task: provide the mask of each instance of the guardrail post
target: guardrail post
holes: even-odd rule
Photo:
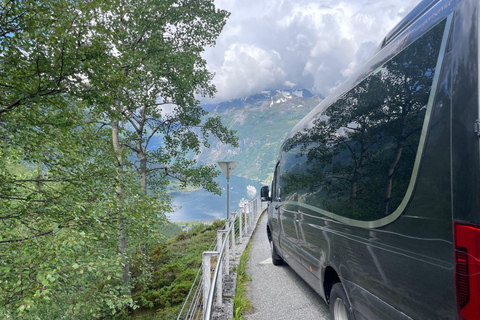
[[[240,211],[238,215],[239,217],[239,239],[240,245],[243,241],[243,229],[242,231],[243,227],[242,225],[243,223],[242,224],[243,213],[241,212]]]
[[[221,233],[225,234],[226,239],[225,254],[226,255],[225,260],[225,269],[227,274],[230,274],[230,267],[229,269],[230,262],[229,253],[230,255],[229,243],[228,230],[223,230],[225,231],[218,231]]]
[[[255,203],[254,198],[250,203],[250,211],[251,209],[252,220],[254,220],[255,214],[254,205]]]
[[[220,252],[222,243],[222,235],[220,230],[218,231],[217,232],[217,244],[216,249],[219,253]]]
[[[249,207],[251,222],[251,227],[253,227],[254,223],[253,224],[254,220],[254,216],[253,205],[253,201],[249,203]]]
[[[211,281],[211,257],[219,254],[218,253],[217,251],[205,251],[204,253],[203,251],[202,262],[202,279],[203,285],[203,313],[207,312],[206,311],[208,301],[208,297],[210,289]]]
[[[248,218],[246,212],[246,207],[245,204],[243,208],[243,212],[245,223],[245,234],[248,235]]]
[[[235,259],[236,252],[235,243],[235,216],[234,214],[233,219],[227,221],[232,223],[231,230],[231,234],[232,252],[232,257],[234,261]]]
[[[222,266],[223,262],[221,249],[222,243],[222,235],[224,231],[217,231],[217,250],[219,254],[217,258],[217,264],[220,264],[218,276],[216,284],[216,291],[217,297],[215,303],[216,306],[221,306],[222,304],[222,291],[223,277]]]
[[[253,200],[252,198],[251,204],[252,216],[253,220],[255,220],[256,212],[256,198],[254,198]]]

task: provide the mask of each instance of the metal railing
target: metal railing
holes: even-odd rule
[[[262,211],[265,207],[258,196],[250,201],[244,203],[243,209],[233,213],[231,219],[227,220],[222,230],[217,231],[216,245],[214,246],[213,242],[208,251],[203,252],[202,262],[202,266],[198,271],[195,279],[183,306],[176,320],[210,320],[214,307],[221,307],[223,302],[223,289],[225,277],[231,274],[233,267],[230,262],[236,265],[237,246],[241,247],[239,254],[243,253],[244,247],[244,240],[248,240],[251,233]],[[212,275],[212,268],[213,264],[215,267]]]

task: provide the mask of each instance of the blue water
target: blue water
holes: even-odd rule
[[[217,179],[222,189],[222,195],[218,196],[204,190],[173,192],[173,205],[177,207],[176,211],[167,215],[172,222],[186,221],[196,221],[200,220],[207,221],[212,221],[216,219],[226,219],[227,198],[226,191],[226,178],[220,175]],[[238,204],[242,198],[249,200],[254,197],[259,195],[262,185],[260,182],[244,178],[234,176],[230,178],[230,213],[238,209]],[[255,186],[257,193],[255,194],[247,191],[247,185]]]

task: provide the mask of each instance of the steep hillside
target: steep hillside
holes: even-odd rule
[[[301,119],[321,101],[320,97],[314,96],[306,90],[293,90],[287,91],[273,90],[264,92],[242,99],[238,99],[221,103],[215,106],[209,106],[210,115],[222,117],[222,122],[230,128],[235,129],[239,138],[239,148],[229,148],[215,141],[211,143],[211,148],[204,149],[198,158],[199,162],[210,163],[223,160],[233,160],[239,162],[234,174],[240,176],[269,183],[271,179],[279,149],[285,136]]]
[[[217,231],[223,228],[224,221],[217,220],[208,226],[200,224],[195,227],[188,233],[183,232],[159,245],[150,252],[149,257],[151,264],[151,277],[148,282],[136,284],[132,294],[139,308],[135,309],[130,319],[141,320],[159,320],[176,319],[187,296],[202,262],[202,252],[209,250],[214,243]],[[134,277],[142,272],[141,265],[132,264],[132,273]]]

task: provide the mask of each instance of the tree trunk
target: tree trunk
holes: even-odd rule
[[[142,128],[142,131],[138,132],[137,133],[137,139],[136,143],[137,155],[139,159],[140,163],[140,176],[141,188],[144,193],[147,194],[147,161],[146,150],[143,149],[142,142],[142,137],[143,126],[139,126]]]
[[[144,154],[143,149],[138,155],[140,159],[140,166],[141,184],[141,188],[144,193],[147,194],[147,161],[145,153]]]
[[[147,106],[143,106],[140,111],[141,118],[137,121],[138,125],[137,134],[136,144],[137,152],[137,156],[139,157],[140,163],[141,188],[144,193],[147,194],[147,158],[146,153],[147,149],[147,145],[142,146],[143,134],[144,128],[147,120],[146,117],[146,110]]]
[[[119,250],[121,254],[125,261],[123,269],[123,278],[126,292],[129,296],[131,294],[129,287],[130,280],[129,263],[127,257],[127,241],[125,231],[125,219],[122,212],[124,199],[123,198],[122,182],[124,165],[122,152],[123,153],[119,138],[119,120],[113,118],[112,125],[112,137],[113,147],[116,154],[117,160],[117,195],[120,206],[120,212],[118,213],[119,223],[118,239],[119,243]]]

